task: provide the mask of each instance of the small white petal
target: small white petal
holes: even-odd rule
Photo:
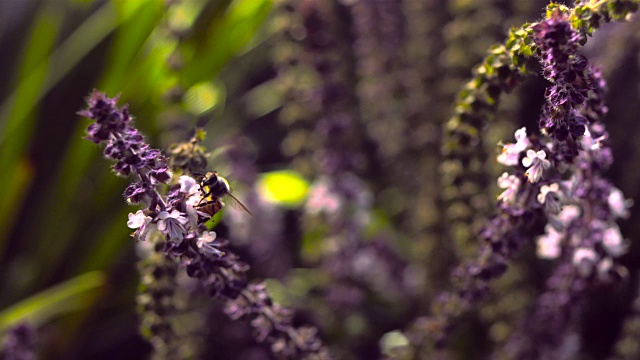
[[[583,276],[588,276],[591,272],[593,267],[598,260],[598,256],[593,249],[582,247],[584,248],[579,248],[574,252],[572,261],[574,265],[578,268],[579,273]]]
[[[131,213],[128,214],[128,219],[127,226],[132,229],[136,229],[141,227],[147,224],[152,220],[151,217],[147,216],[140,210],[138,210],[135,214]]]
[[[527,137],[526,131],[526,127],[522,127],[515,132],[515,137],[518,142],[524,141]]]
[[[599,274],[604,274],[610,271],[613,267],[613,261],[611,258],[607,257],[598,263],[597,268]]]
[[[551,226],[547,225],[545,228],[546,232],[545,234],[537,238],[537,253],[538,257],[546,259],[554,259],[560,257],[561,249],[560,245],[563,235],[557,231]]]
[[[627,251],[627,246],[624,244],[622,236],[618,227],[616,225],[615,227],[611,227],[605,230],[603,234],[603,239],[602,244],[605,249],[611,256],[616,257],[623,255]]]
[[[546,159],[546,152],[543,150],[541,150],[537,152],[536,155],[539,159]]]
[[[513,182],[510,176],[507,172],[505,172],[501,175],[502,176],[498,178],[497,183],[500,188],[507,188],[512,185]]]
[[[213,242],[216,238],[217,236],[216,232],[212,231],[208,232],[203,232],[202,236],[198,239],[198,246],[201,247],[201,245],[199,244],[209,243]]]
[[[609,194],[607,201],[610,209],[614,216],[624,218],[628,217],[629,213],[628,209],[632,204],[632,200],[628,200],[624,198],[622,191],[616,188],[612,188]]]
[[[198,185],[195,179],[192,178],[188,176],[182,175],[179,180],[180,188],[180,192],[187,194],[193,194],[199,191],[198,189]]]
[[[541,191],[537,196],[537,199],[540,204],[544,204],[546,198],[546,194]]]
[[[544,169],[548,169],[549,168],[551,164],[549,160],[543,159],[540,160],[542,165]]]
[[[581,212],[580,207],[576,205],[566,205],[558,215],[558,218],[563,225],[567,226],[572,221],[579,217]]]

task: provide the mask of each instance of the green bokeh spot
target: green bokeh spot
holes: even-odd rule
[[[258,183],[258,188],[260,193],[266,200],[282,206],[293,207],[299,206],[305,199],[309,190],[309,182],[302,177],[299,173],[289,170],[282,170],[262,174]]]
[[[209,111],[217,105],[224,96],[224,92],[222,88],[209,82],[204,82],[192,86],[186,93],[184,97],[184,104],[187,111],[197,116],[201,115]]]

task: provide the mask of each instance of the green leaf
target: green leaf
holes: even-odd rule
[[[111,3],[107,2],[82,24],[57,48],[46,58],[42,59],[33,70],[28,72],[28,76],[23,79],[16,90],[1,104],[0,118],[9,117],[9,112],[15,112],[11,116],[11,121],[23,127],[22,121],[41,99],[57,84],[92,50],[118,26],[120,19],[110,20],[116,18],[115,11]],[[48,69],[50,63],[56,70],[47,72],[46,82],[34,92],[29,92],[30,97],[24,98],[21,94],[24,88],[37,81],[42,72]],[[47,47],[46,43],[33,39],[40,52]],[[2,121],[0,121],[0,139],[4,138],[9,130],[2,127]],[[13,104],[18,99],[24,102],[17,109]],[[26,67],[27,62],[26,57],[24,61]],[[50,13],[44,15],[51,17]],[[51,34],[54,32],[50,29]]]
[[[214,216],[205,223],[205,226],[210,230],[212,230],[219,224],[223,217],[225,211],[224,208],[214,214]]]
[[[101,272],[96,271],[83,274],[32,296],[0,312],[0,332],[23,321],[27,321],[37,327],[51,320],[55,317],[66,313],[76,311],[88,307],[92,302],[96,295],[90,291],[103,286],[106,279],[105,275]]]
[[[258,190],[266,200],[278,204],[282,206],[293,207],[299,206],[305,199],[309,190],[310,185],[308,181],[302,177],[299,173],[291,170],[282,170],[262,174],[258,182]]]
[[[29,230],[27,237],[38,241],[34,266],[40,266],[38,282],[45,283],[52,274],[45,270],[45,264],[49,266],[57,264],[64,259],[64,255],[69,248],[72,236],[78,230],[80,223],[64,219],[77,219],[73,214],[77,211],[70,200],[75,198],[77,189],[80,185],[92,160],[99,154],[99,148],[84,139],[87,122],[80,122],[72,136],[56,176],[52,181],[52,188],[62,190],[48,193],[43,202],[42,209],[56,208],[57,211],[44,214],[39,211],[37,217],[44,220],[39,226]],[[117,1],[108,3],[110,11],[105,13],[101,21],[109,23],[104,29],[117,29],[110,53],[107,67],[97,88],[106,91],[110,97],[115,95],[128,80],[132,71],[130,67],[151,33],[159,23],[165,8],[163,3],[153,0],[143,1]],[[113,176],[105,176],[95,187],[107,194],[122,191],[122,181]],[[48,236],[47,229],[53,226],[57,229],[57,242],[40,241]],[[108,198],[93,194],[94,203],[98,204]],[[123,237],[120,244],[130,239]],[[120,106],[125,102],[121,100]]]

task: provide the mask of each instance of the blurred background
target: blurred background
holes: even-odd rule
[[[169,156],[172,145],[189,140],[197,127],[206,130],[209,167],[229,179],[235,195],[254,213],[253,217],[228,209],[216,229],[252,267],[251,278],[265,279],[275,300],[297,310],[296,321],[315,324],[337,359],[378,359],[403,341],[397,330],[407,330],[418,316],[427,314],[432,297],[448,287],[450,267],[475,254],[474,234],[489,215],[496,195],[495,180],[503,170],[495,162],[498,141],[513,142],[513,131],[522,126],[535,129],[546,85],[541,77],[527,79],[517,91],[504,97],[498,116],[485,130],[480,148],[486,162],[478,196],[466,204],[450,206],[446,169],[441,169],[442,128],[451,113],[456,94],[492,44],[503,41],[509,28],[539,19],[547,2],[536,0],[208,0],[77,0],[29,1],[0,0],[0,329],[0,333],[25,320],[36,327],[38,355],[43,359],[136,359],[149,357],[152,348],[139,333],[136,297],[140,277],[136,265],[142,252],[126,228],[127,214],[138,210],[126,205],[121,195],[129,181],[113,175],[98,146],[82,139],[89,121],[76,115],[93,89],[120,96],[120,105],[128,104],[136,124],[151,144]],[[607,175],[627,196],[640,204],[640,143],[633,140],[640,130],[636,116],[640,111],[640,21],[606,26],[583,49],[592,62],[602,67],[609,86],[607,123],[616,162]],[[449,349],[452,358],[478,358],[498,350],[530,310],[554,264],[536,258],[533,242],[496,286],[496,295],[460,321]],[[624,321],[636,315],[632,306],[638,288],[640,213],[637,205],[620,228],[632,247],[622,261],[629,269],[629,277],[616,287],[592,289],[577,331],[581,340],[576,359],[602,359],[621,349],[619,339],[630,331]],[[194,344],[190,358],[270,359],[268,348],[254,341],[246,321],[231,321],[221,312],[221,304],[199,293],[197,285],[179,277],[182,309],[176,323],[185,323]]]

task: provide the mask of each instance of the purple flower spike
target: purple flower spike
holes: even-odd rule
[[[95,121],[89,126],[87,139],[97,143],[105,143],[104,157],[115,160],[114,171],[119,175],[134,175],[137,179],[124,191],[124,197],[132,204],[143,203],[146,209],[129,214],[128,227],[135,230],[133,234],[139,241],[145,241],[152,232],[161,232],[167,241],[165,251],[166,255],[180,261],[189,277],[199,279],[210,295],[227,300],[228,314],[234,319],[246,316],[251,318],[251,322],[257,333],[258,340],[270,342],[273,353],[279,358],[300,359],[310,357],[321,360],[331,358],[317,335],[317,329],[306,327],[294,327],[288,311],[279,307],[273,303],[263,283],[249,284],[247,279],[248,265],[241,261],[238,256],[228,250],[227,241],[217,238],[216,232],[208,231],[203,222],[207,220],[197,215],[202,193],[199,182],[191,177],[184,175],[172,185],[164,196],[158,192],[157,185],[169,183],[172,177],[164,157],[159,150],[153,149],[144,141],[144,137],[132,126],[130,117],[126,108],[120,109],[116,107],[117,98],[109,99],[102,93],[94,92],[88,100],[89,109],[78,113]]]

